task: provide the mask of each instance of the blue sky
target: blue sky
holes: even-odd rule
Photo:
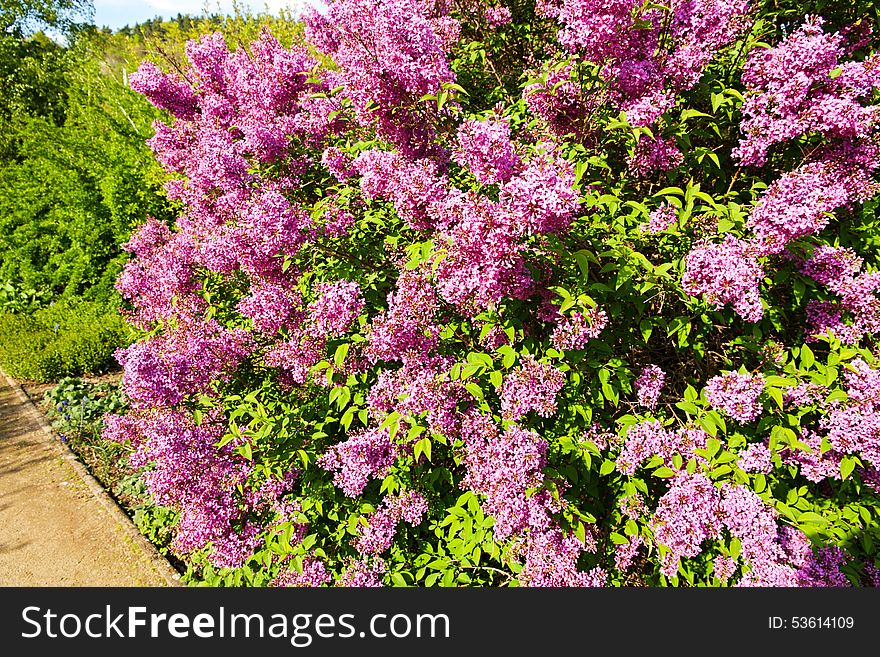
[[[202,14],[207,6],[209,13],[232,13],[233,0],[145,0],[140,2],[128,0],[94,0],[95,13],[94,20],[96,25],[117,28],[159,16],[167,18],[179,14]],[[309,0],[238,0],[237,5],[256,11],[268,11],[275,14],[280,8],[298,9],[309,3]]]

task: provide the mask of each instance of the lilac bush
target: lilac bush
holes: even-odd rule
[[[132,86],[169,114],[149,142],[168,174],[166,193],[182,207],[174,228],[150,221],[126,245],[133,257],[117,283],[142,339],[119,354],[130,411],[108,419],[107,437],[128,444],[155,501],[176,512],[173,549],[188,566],[188,580],[231,585],[442,586],[838,586],[875,584],[880,522],[880,377],[874,337],[880,327],[874,175],[880,163],[880,60],[860,30],[832,31],[819,17],[802,17],[769,46],[761,40],[776,33],[758,3],[745,0],[596,0],[337,0],[305,17],[305,39],[287,48],[266,31],[252,44],[231,49],[217,33],[188,44],[189,67],[168,73],[146,63],[131,79]]]

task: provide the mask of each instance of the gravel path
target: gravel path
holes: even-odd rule
[[[164,586],[177,584],[178,575],[137,531],[130,521],[68,450],[48,430],[45,421],[20,388],[0,371],[0,586]]]

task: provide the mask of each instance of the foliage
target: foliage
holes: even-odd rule
[[[79,375],[85,373],[99,373],[115,368],[114,351],[128,344],[129,331],[116,311],[91,302],[72,302],[47,306],[31,314],[0,312],[0,365],[11,377],[42,382],[56,381],[62,377]]]
[[[129,411],[107,417],[106,438],[129,445],[155,503],[177,512],[172,549],[189,565],[189,580],[228,585],[722,586],[878,584],[876,545],[880,537],[880,384],[875,337],[880,328],[880,275],[877,271],[878,57],[860,28],[841,33],[783,3],[687,2],[339,0],[305,18],[306,45],[283,46],[268,33],[231,53],[222,34],[208,35],[186,47],[189,64],[165,71],[147,61],[130,84],[175,118],[157,126],[150,145],[172,179],[165,188],[185,208],[174,228],[148,221],[125,246],[134,255],[117,283],[142,338],[120,354]]]
[[[162,175],[144,144],[157,112],[120,83],[99,71],[99,52],[93,51],[85,35],[72,48],[62,49],[49,41],[35,59],[19,59],[13,68],[10,114],[3,118],[4,152],[0,162],[0,277],[49,294],[51,298],[83,298],[107,301],[114,297],[113,283],[124,261],[119,246],[148,215],[167,220],[173,211],[161,192]],[[13,50],[35,48],[36,38],[19,41]],[[4,37],[3,44],[10,45],[12,37]]]
[[[124,464],[124,448],[100,440],[102,416],[106,413],[124,412],[125,406],[119,387],[108,383],[90,384],[74,377],[65,377],[44,394],[48,417],[61,438],[89,467],[93,475],[110,491],[120,476],[116,473],[120,463]]]

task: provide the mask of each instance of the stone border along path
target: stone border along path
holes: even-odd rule
[[[129,518],[68,448],[60,442],[44,417],[19,385],[0,369],[0,586],[180,586],[180,575],[139,532]]]

